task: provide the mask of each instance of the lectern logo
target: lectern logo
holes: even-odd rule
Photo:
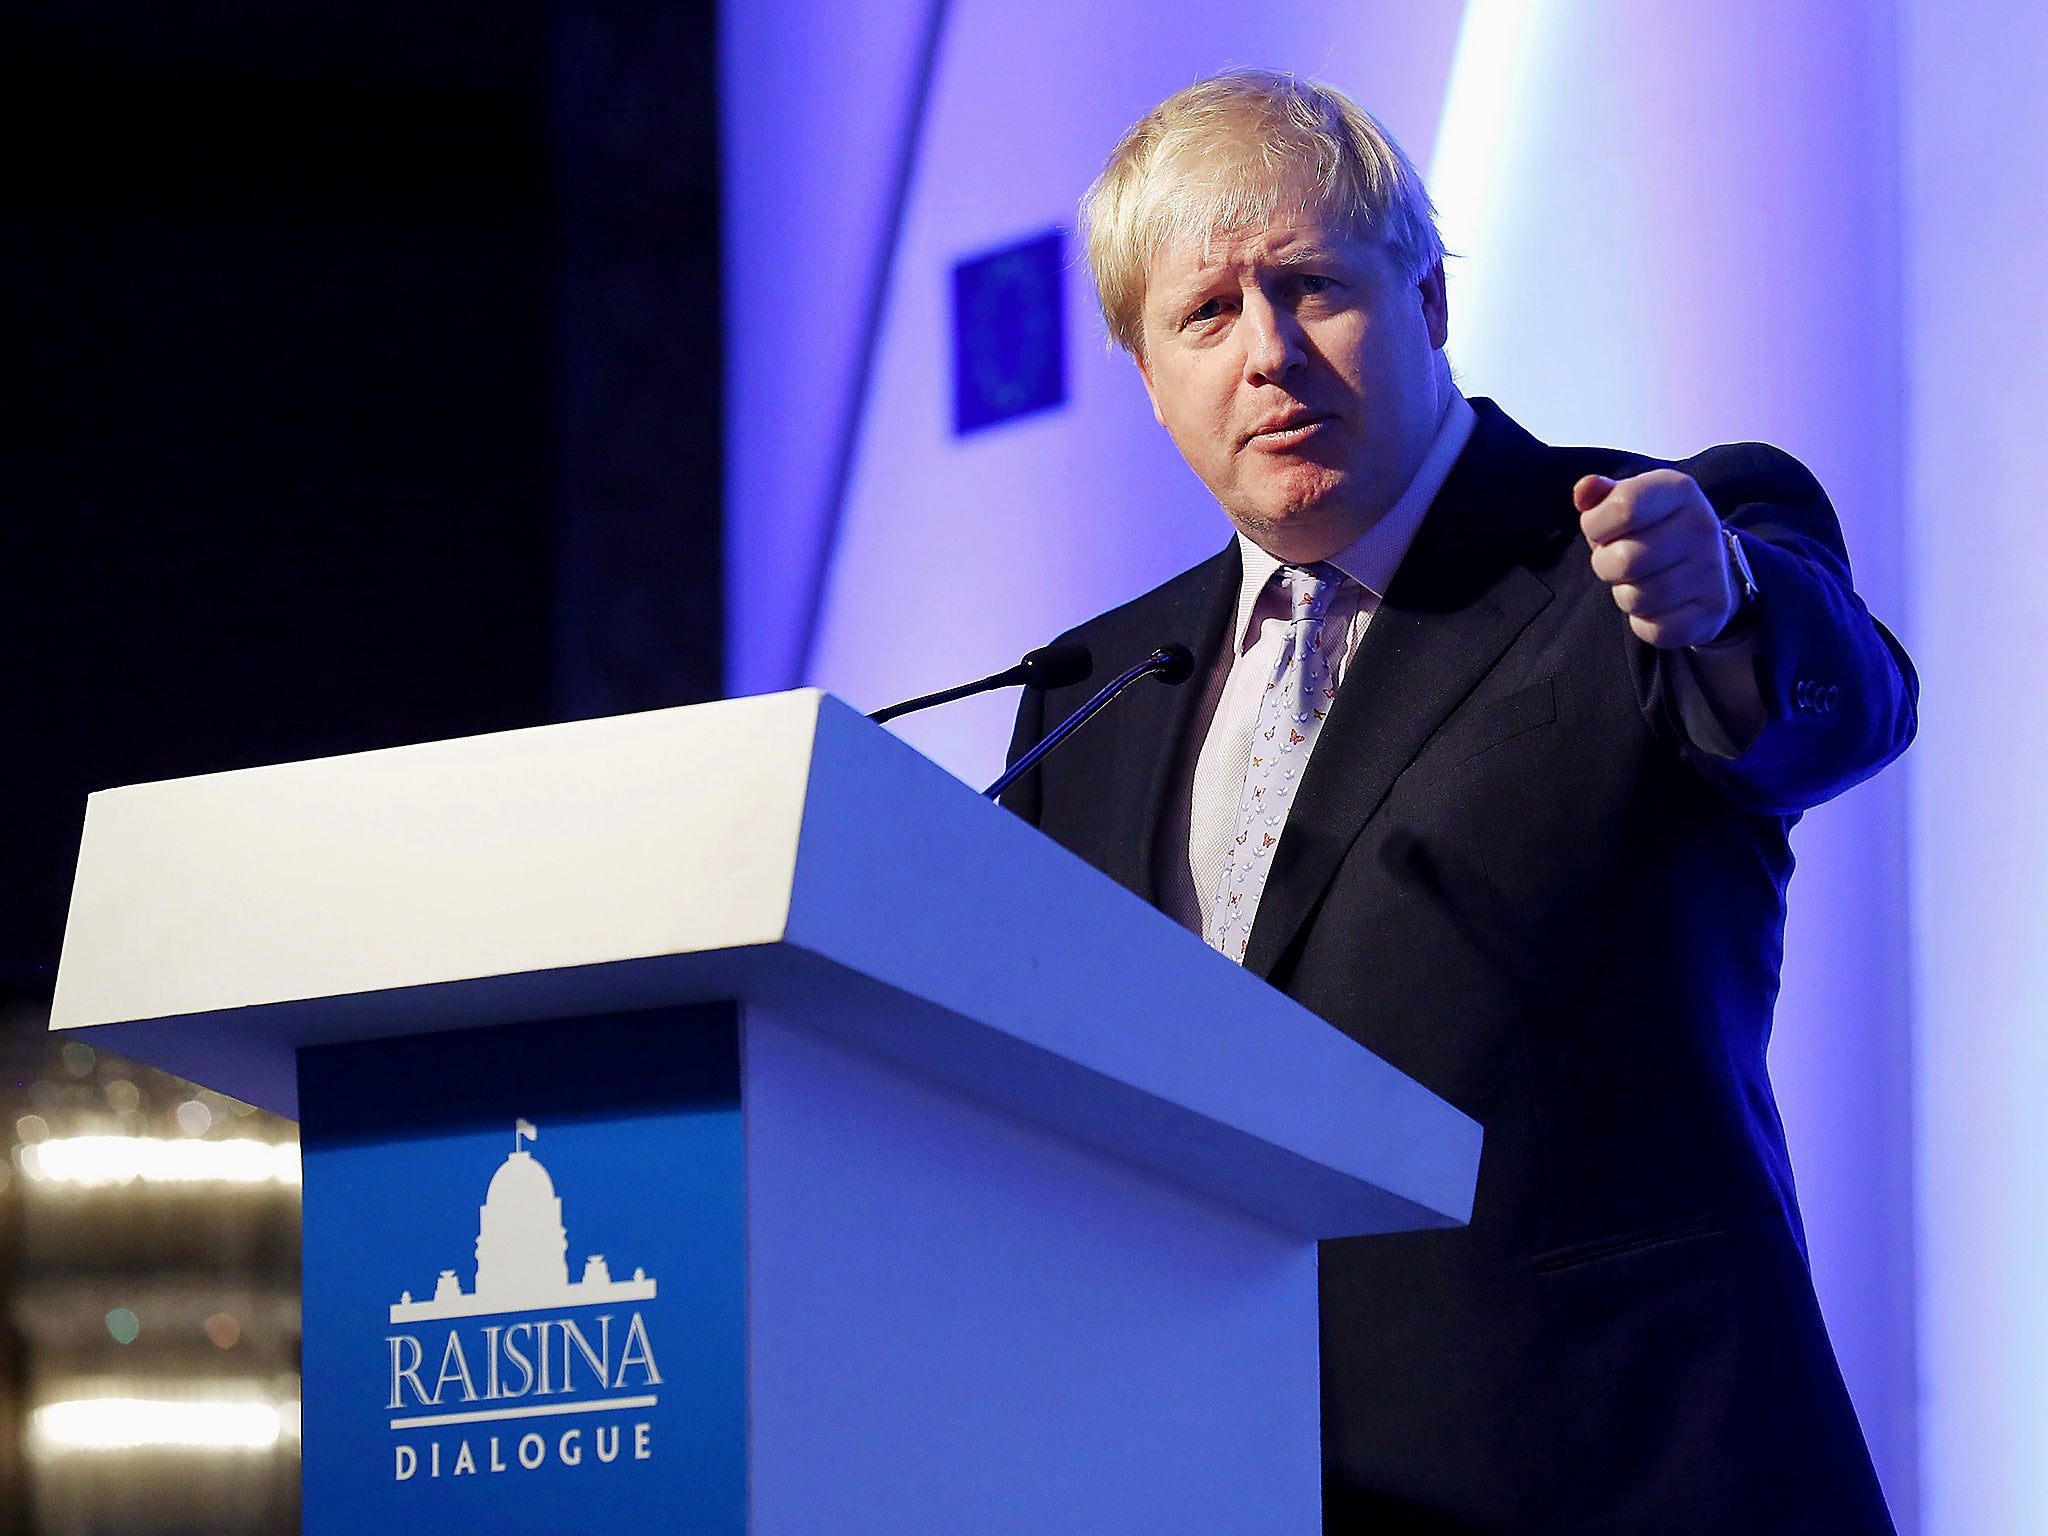
[[[397,1482],[563,1465],[615,1464],[629,1446],[629,1459],[652,1459],[652,1424],[636,1415],[657,1405],[661,1378],[642,1304],[657,1298],[657,1282],[640,1269],[617,1281],[604,1255],[588,1255],[578,1280],[571,1282],[562,1202],[545,1167],[524,1147],[539,1131],[523,1118],[514,1125],[514,1147],[491,1178],[479,1215],[473,1287],[465,1291],[458,1269],[442,1269],[429,1299],[416,1301],[408,1289],[389,1308],[388,1427],[399,1435],[393,1463]],[[526,1428],[515,1421],[564,1418],[577,1423]],[[505,1424],[497,1434],[473,1426]]]

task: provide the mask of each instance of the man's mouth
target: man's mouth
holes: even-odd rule
[[[1261,423],[1247,434],[1245,445],[1265,450],[1285,450],[1305,442],[1332,419],[1328,414],[1297,410]]]

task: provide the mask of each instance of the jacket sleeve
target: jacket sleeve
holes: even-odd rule
[[[1917,729],[1918,678],[1902,646],[1868,611],[1853,587],[1848,557],[1836,515],[1817,481],[1796,459],[1763,444],[1718,447],[1676,467],[1692,475],[1745,548],[1758,588],[1759,653],[1756,664],[1766,723],[1738,756],[1719,756],[1695,739],[1684,723],[1677,673],[1684,659],[1630,638],[1640,698],[1645,714],[1703,776],[1744,807],[1763,814],[1795,815],[1870,777],[1904,751]]]

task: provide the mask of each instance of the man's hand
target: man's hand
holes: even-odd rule
[[[1591,568],[1609,588],[1638,638],[1663,650],[1709,643],[1721,635],[1737,610],[1738,594],[1718,516],[1694,480],[1672,469],[1657,469],[1619,481],[1596,475],[1581,478],[1572,489],[1583,532],[1592,547]]]

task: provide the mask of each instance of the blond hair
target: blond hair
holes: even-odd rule
[[[1110,337],[1133,356],[1143,356],[1142,310],[1150,262],[1166,246],[1265,225],[1291,194],[1355,232],[1383,240],[1411,276],[1420,277],[1444,258],[1431,198],[1410,159],[1376,119],[1336,88],[1268,71],[1239,70],[1210,77],[1173,94],[1128,130],[1082,201],[1087,256]]]

